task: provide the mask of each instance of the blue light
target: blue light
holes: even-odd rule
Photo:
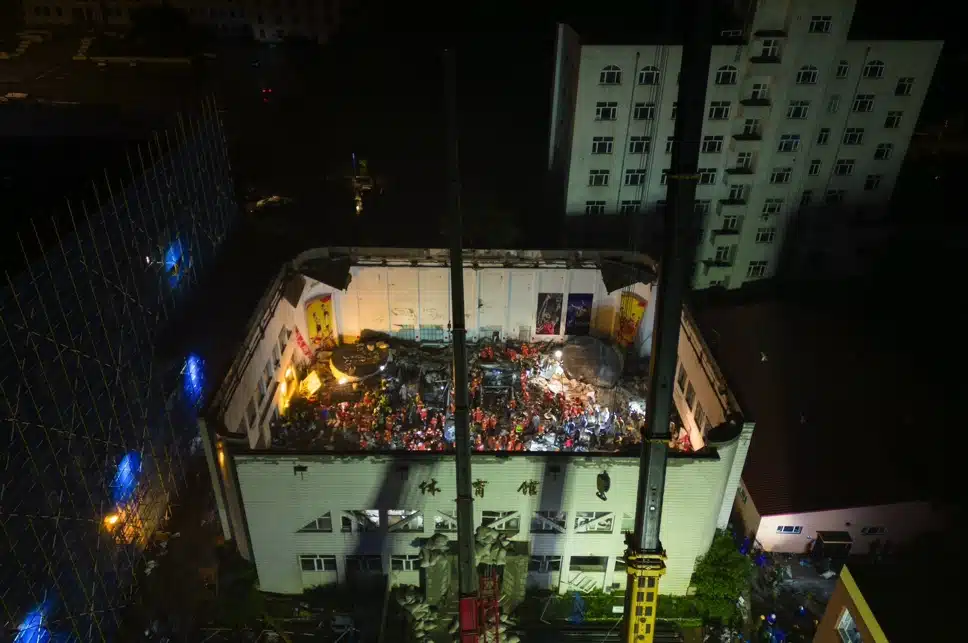
[[[138,480],[141,472],[141,457],[139,453],[135,452],[130,452],[123,457],[118,466],[112,485],[112,499],[118,507],[128,502],[133,496],[138,484]]]
[[[165,252],[163,263],[164,267],[169,279],[169,284],[173,287],[179,283],[186,272],[190,264],[189,258],[183,247],[182,242],[176,239],[170,245]]]
[[[197,405],[201,399],[204,386],[204,362],[199,356],[192,354],[188,356],[182,372],[184,377],[183,385],[186,398],[191,405]]]
[[[51,636],[44,624],[46,613],[44,606],[39,606],[27,614],[18,627],[13,643],[47,643],[51,640]]]

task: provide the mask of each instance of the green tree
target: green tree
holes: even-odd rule
[[[695,600],[701,616],[708,622],[732,624],[738,619],[739,613],[736,605],[738,598],[746,593],[752,581],[754,566],[750,558],[740,553],[731,536],[724,530],[718,530],[707,553],[698,558],[691,583],[695,591]]]

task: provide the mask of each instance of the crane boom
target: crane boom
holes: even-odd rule
[[[624,623],[627,643],[651,643],[654,638],[659,579],[666,573],[665,552],[659,539],[673,406],[673,383],[675,377],[684,293],[689,283],[698,227],[695,223],[694,204],[698,173],[698,160],[705,106],[705,92],[711,53],[709,0],[692,0],[690,26],[685,33],[678,96],[678,106],[667,191],[667,205],[663,217],[662,244],[657,287],[653,298],[656,308],[645,425],[640,460],[634,533],[627,540],[626,563],[628,575],[625,598]]]
[[[456,450],[457,522],[459,605],[459,633],[461,643],[477,643],[479,639],[478,609],[479,591],[474,551],[474,516],[471,471],[471,448],[468,411],[469,401],[463,281],[462,224],[460,198],[459,155],[456,113],[456,64],[452,49],[445,52],[445,77],[449,185],[450,243],[450,258],[452,305],[452,325],[454,388],[454,415]]]

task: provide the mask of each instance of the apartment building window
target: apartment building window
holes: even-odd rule
[[[356,572],[383,573],[383,560],[381,555],[348,555],[345,560],[347,572]]]
[[[660,181],[660,185],[667,185],[669,173],[670,173],[670,169],[666,168],[661,171]]]
[[[840,189],[831,189],[826,191],[824,197],[824,202],[828,205],[837,205],[843,203],[846,195],[846,190]]]
[[[775,39],[766,39],[762,41],[760,56],[767,58],[775,58],[779,56],[779,41]]]
[[[640,70],[638,76],[638,85],[659,85],[660,73],[656,67],[651,66],[647,66]]]
[[[331,512],[327,512],[309,523],[297,531],[302,533],[332,532],[333,529]]]
[[[717,168],[699,168],[699,185],[711,185],[716,182],[717,172]]]
[[[656,108],[654,103],[643,103],[635,103],[633,107],[633,120],[654,120]]]
[[[852,112],[859,113],[869,113],[873,111],[874,105],[874,94],[857,94],[852,104]]]
[[[875,174],[871,174],[866,176],[864,187],[864,191],[871,191],[876,190],[879,186],[881,182],[881,175]]]
[[[627,186],[637,186],[645,184],[646,170],[644,169],[629,169],[625,171],[624,184]]]
[[[424,532],[424,521],[422,512],[419,510],[395,509],[387,510],[388,530],[392,532]]]
[[[608,186],[609,182],[610,170],[596,169],[594,170],[590,170],[589,175],[589,186],[597,187]]]
[[[689,382],[685,393],[684,400],[688,408],[692,410],[695,404],[696,398],[696,393],[694,387],[691,382]]]
[[[391,555],[390,562],[390,566],[391,570],[400,571],[420,571],[421,567],[421,555]]]
[[[862,527],[861,531],[861,535],[866,536],[874,536],[883,535],[887,533],[886,527],[880,526],[870,526],[866,527]]]
[[[566,531],[567,517],[566,513],[555,511],[536,511],[532,518],[530,531],[533,533],[563,533]]]
[[[623,200],[620,205],[620,213],[628,215],[629,214],[634,214],[638,212],[640,208],[641,204],[641,200]]]
[[[678,366],[676,383],[678,388],[681,392],[685,390],[687,379],[687,375],[684,368],[683,364],[680,362]]]
[[[762,214],[767,215],[776,214],[781,211],[784,199],[780,198],[767,198],[764,202]]]
[[[739,231],[741,219],[738,215],[727,215],[723,217],[721,229],[725,231]],[[687,391],[692,389],[691,382],[688,387]]]
[[[629,142],[629,154],[646,154],[650,152],[651,148],[651,137],[645,136],[631,136]]]
[[[751,93],[751,98],[760,100],[764,100],[768,98],[768,94],[769,86],[766,84],[757,83],[753,85]]]
[[[576,512],[576,516],[574,526],[575,531],[579,533],[613,533],[614,515],[612,512]]]
[[[902,111],[889,111],[885,120],[884,127],[887,129],[896,129],[900,127],[900,125],[903,113]]]
[[[776,531],[777,534],[790,535],[796,535],[802,533],[802,526],[777,526]]]
[[[840,95],[831,95],[828,100],[827,112],[831,114],[836,114],[839,110],[841,98]]]
[[[697,402],[694,413],[694,420],[696,425],[700,430],[705,431],[708,425],[708,420],[706,416],[705,412],[700,403]]]
[[[719,68],[716,73],[715,78],[715,83],[718,85],[735,85],[737,81],[737,68],[727,65]]]
[[[596,105],[595,119],[599,121],[614,121],[617,117],[617,110],[618,102],[597,102]]]
[[[835,162],[834,173],[837,176],[851,176],[853,173],[855,165],[855,160],[849,159],[839,159]]]
[[[671,137],[667,137],[665,148],[665,153],[669,154],[672,150],[673,146],[675,142],[674,137],[670,136]]]
[[[796,75],[796,83],[801,85],[806,84],[816,84],[818,79],[818,72],[817,68],[811,65],[801,66]]]
[[[888,160],[892,157],[893,149],[893,144],[889,143],[882,143],[877,145],[874,155],[874,160]]]
[[[885,66],[883,62],[878,60],[873,60],[866,64],[863,70],[863,77],[866,79],[878,79],[882,78],[884,74]]]
[[[830,32],[832,25],[832,16],[828,15],[816,15],[811,17],[809,25],[809,33],[818,34],[826,34]]]
[[[301,570],[309,572],[317,572],[328,571],[333,572],[337,571],[336,558],[334,555],[323,555],[314,554],[310,555],[300,555],[299,558]]]
[[[757,244],[769,244],[774,242],[776,233],[776,227],[762,227],[757,229],[755,240]]]
[[[456,513],[452,511],[450,512],[437,511],[434,518],[434,529],[435,533],[453,533],[457,531],[457,526]]]
[[[714,260],[715,262],[723,264],[730,264],[731,260],[734,255],[735,245],[729,245],[725,246],[718,246],[715,251]]]
[[[810,101],[806,100],[791,100],[788,105],[786,116],[789,119],[806,119],[809,111]]]
[[[894,92],[895,96],[910,96],[913,88],[914,78],[912,77],[902,77],[898,79]]]
[[[614,137],[596,136],[593,137],[592,154],[612,154],[613,138]]]
[[[746,186],[742,185],[732,185],[729,190],[728,197],[728,201],[745,201],[746,195]]]
[[[777,152],[794,152],[798,151],[800,143],[800,136],[796,134],[784,134],[780,136]]]
[[[531,556],[529,559],[528,571],[533,572],[542,573],[557,572],[561,570],[562,556]]]
[[[777,168],[774,168],[769,179],[771,184],[786,184],[790,182],[792,175],[792,167],[781,167]]]
[[[752,165],[752,152],[741,152],[737,154],[736,167],[738,169],[750,169]]]
[[[808,172],[808,176],[815,176],[819,175],[821,167],[821,160],[815,159],[810,161]]]
[[[828,128],[821,128],[818,133],[816,145],[824,145],[828,144],[831,130]]]
[[[864,128],[845,128],[843,136],[842,143],[847,146],[860,145],[863,143],[864,135]]]
[[[800,198],[800,208],[805,207],[811,205],[812,199],[813,191],[808,189],[803,191]]]
[[[672,105],[670,118],[674,121],[677,117],[678,103],[673,101]]]
[[[704,136],[701,145],[701,153],[721,153],[723,148],[724,136]]]
[[[585,208],[585,215],[593,215],[604,214],[605,211],[606,201],[596,200],[594,201],[586,201]]]
[[[710,200],[695,200],[694,203],[694,211],[696,215],[703,216],[709,216],[711,209],[711,204]]]
[[[250,398],[246,408],[246,419],[249,426],[253,426],[256,420],[257,414],[257,410],[256,403],[254,398]]]
[[[516,532],[520,530],[520,514],[515,511],[483,511],[481,525],[485,527],[490,527],[498,531],[509,532]]]
[[[600,85],[618,85],[621,83],[622,75],[621,69],[614,65],[609,65],[604,67],[600,73]]]
[[[726,120],[729,118],[730,110],[730,101],[711,101],[708,113],[708,120]]]
[[[759,119],[745,119],[743,131],[743,135],[752,136],[760,134],[760,124]]]

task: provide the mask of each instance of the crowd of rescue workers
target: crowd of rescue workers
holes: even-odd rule
[[[549,377],[549,368],[554,370],[554,359],[546,350],[525,344],[497,350],[491,346],[482,349],[471,364],[469,426],[473,450],[484,452],[513,451],[634,452],[640,440],[645,408],[624,404],[614,409],[600,404],[598,387],[568,379],[561,371]],[[358,383],[351,395],[329,375],[328,368],[317,368],[325,383],[312,395],[295,395],[272,429],[274,447],[344,451],[373,450],[449,451],[455,448],[454,406],[448,373],[440,372],[436,381],[427,376],[426,366],[398,355],[378,377]],[[499,372],[507,386],[488,386],[485,380]],[[687,441],[673,446],[689,451]]]

